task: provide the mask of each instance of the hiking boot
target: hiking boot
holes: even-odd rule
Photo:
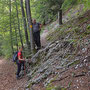
[[[17,80],[20,79],[20,75],[16,75]]]
[[[21,78],[23,75],[24,77],[24,71],[23,69],[20,73]]]
[[[38,46],[37,51],[41,49],[41,47],[39,47]]]

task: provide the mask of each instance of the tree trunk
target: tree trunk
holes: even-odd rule
[[[27,5],[26,0],[25,0],[25,4],[26,14],[27,16]],[[28,25],[28,31],[30,29],[29,26],[29,22]],[[27,19],[27,23],[28,21],[28,15],[26,19]]]
[[[58,17],[59,25],[63,24],[62,23],[62,9],[58,11]]]
[[[26,5],[27,11],[26,9],[28,21],[30,34],[30,38],[31,46],[31,50],[32,54],[34,54],[35,46],[34,48],[35,44],[34,46],[33,34],[33,30],[32,23],[31,13],[30,4],[30,0],[26,0]]]
[[[17,50],[18,52],[18,40],[17,33],[17,29],[15,25],[16,25],[13,21],[15,32],[16,42]]]
[[[19,34],[22,47],[23,48],[24,48],[23,45],[22,35],[21,34],[20,25],[18,13],[18,8],[16,0],[15,0],[16,6],[17,15],[18,25]]]
[[[16,40],[17,52],[18,50],[18,43],[17,36],[17,32],[16,27],[15,30]]]
[[[30,46],[28,37],[27,26],[25,15],[25,13],[23,5],[23,0],[19,0],[21,1],[21,5],[22,15],[24,25],[25,35],[26,41],[28,48],[29,50],[30,48]]]
[[[13,45],[12,34],[12,30],[11,19],[11,0],[10,1],[10,10],[9,8],[10,14],[10,33],[11,43],[12,55],[14,52]]]

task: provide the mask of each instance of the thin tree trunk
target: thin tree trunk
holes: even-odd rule
[[[17,37],[18,39],[17,34],[17,30],[16,25],[13,21],[15,32],[16,42],[17,50],[18,52],[18,40]]]
[[[30,34],[30,38],[31,46],[31,51],[33,55],[34,53],[35,47],[33,37],[33,31],[32,22],[31,13],[30,4],[30,0],[26,0],[26,4],[27,10],[26,9],[28,21]]]
[[[61,8],[64,1],[65,0],[60,0],[59,3],[60,1],[59,6],[60,11],[59,9],[58,11],[58,17],[59,25],[63,24],[62,21],[62,8]]]
[[[19,34],[22,47],[23,48],[24,48],[23,45],[22,34],[21,36],[20,24],[18,13],[18,8],[16,0],[15,0],[16,6],[17,15],[18,25]]]
[[[19,0],[21,1],[21,5],[22,15],[24,25],[25,35],[26,41],[28,48],[29,50],[30,48],[30,46],[28,37],[27,26],[25,15],[25,13],[23,5],[23,0]]]
[[[58,13],[58,17],[59,25],[63,24],[62,23],[62,10],[59,10]]]
[[[26,13],[27,15],[27,5],[26,0],[25,0],[25,5]],[[28,24],[28,31],[29,29],[29,22]],[[28,15],[27,17],[27,23],[28,21]]]
[[[17,52],[18,50],[18,43],[17,36],[17,32],[16,27],[15,30],[16,40]]]
[[[14,52],[13,45],[12,34],[12,30],[11,19],[11,0],[10,1],[10,10],[9,8],[10,14],[10,33],[11,43],[12,55]]]

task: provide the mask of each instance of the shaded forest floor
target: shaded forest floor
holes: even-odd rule
[[[27,79],[25,75],[22,79],[18,80],[17,81],[15,73],[16,71],[16,65],[11,61],[0,58],[0,90],[25,90],[23,89],[25,85],[25,84],[27,81]]]

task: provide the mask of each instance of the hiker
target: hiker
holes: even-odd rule
[[[41,47],[40,34],[41,28],[41,24],[36,22],[35,18],[33,21],[33,33],[34,41],[37,47],[37,49],[38,51]]]
[[[24,67],[22,68],[24,71],[25,67],[24,65],[25,63],[25,59],[23,57],[22,53],[22,49],[23,48],[19,47],[18,56],[18,60],[16,61],[17,67],[17,71],[16,76],[17,80],[20,76],[19,73],[20,75],[21,67]]]

